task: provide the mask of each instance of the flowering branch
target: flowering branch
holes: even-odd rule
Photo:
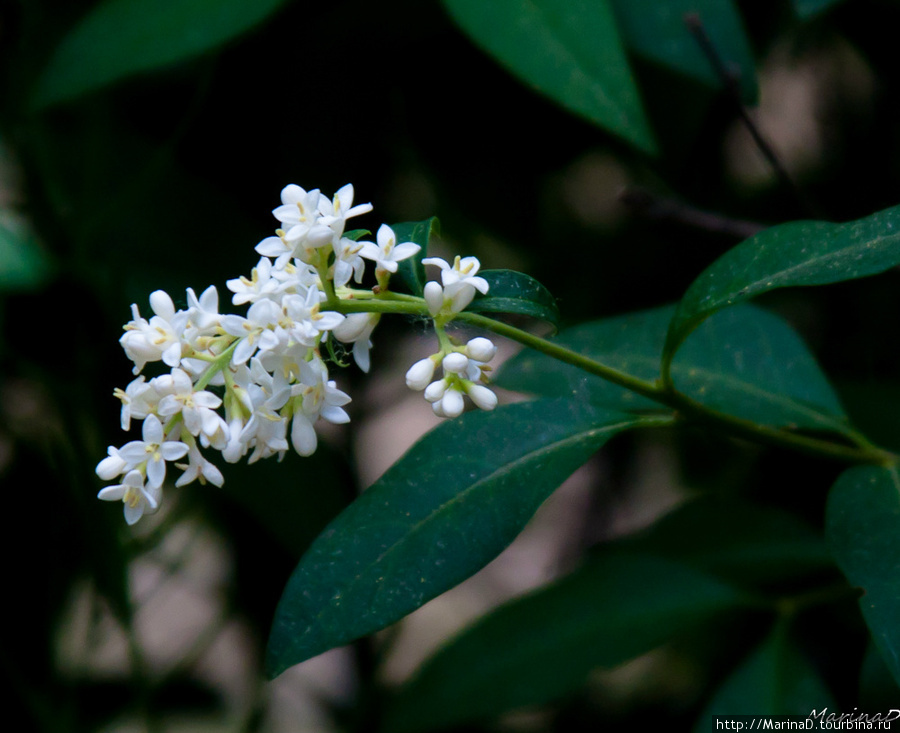
[[[211,286],[199,296],[187,289],[187,309],[177,311],[170,295],[158,290],[149,297],[154,316],[144,319],[135,304],[120,343],[134,365],[135,380],[115,394],[122,402],[121,427],[128,431],[132,419],[143,420],[142,439],[111,447],[95,471],[102,479],[121,481],[98,492],[99,499],[123,502],[126,521],[131,524],[159,508],[168,462],[181,470],[176,487],[197,480],[222,485],[224,476],[202,451],[219,450],[226,462],[281,457],[291,448],[304,457],[317,450],[316,422],[347,423],[350,396],[339,390],[320,351],[333,339],[351,346],[355,362],[366,373],[370,366],[371,336],[384,313],[431,318],[439,350],[412,365],[406,373],[407,386],[422,393],[438,417],[455,418],[465,410],[466,399],[482,410],[493,410],[499,402],[489,386],[490,363],[498,349],[483,335],[458,344],[446,330],[453,321],[489,330],[676,410],[676,416],[712,423],[739,437],[848,461],[892,465],[899,459],[852,432],[848,445],[763,425],[710,409],[677,390],[670,379],[645,381],[506,323],[466,310],[478,293],[487,294],[490,287],[475,257],[425,258],[421,264],[437,268],[441,280],[426,282],[421,297],[391,292],[390,281],[400,262],[416,255],[422,248],[414,242],[398,243],[394,229],[382,224],[373,243],[345,235],[346,220],[372,210],[371,204],[353,205],[353,186],[342,187],[333,198],[292,185],[282,190],[282,205],[272,211],[282,226],[255,247],[261,258],[249,276],[227,281],[234,305],[249,305],[246,315],[220,314],[217,289]],[[367,261],[374,262],[376,286],[369,291],[348,285],[362,283]],[[161,362],[171,370],[147,381],[141,372],[147,363]]]

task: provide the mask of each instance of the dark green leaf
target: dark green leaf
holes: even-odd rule
[[[894,207],[856,221],[843,224],[811,221],[791,222],[770,228],[738,245],[717,260],[698,277],[687,291],[670,326],[665,352],[669,358],[693,329],[714,312],[774,289],[783,287],[820,285],[858,278],[879,273],[900,264],[900,207]]]
[[[280,602],[269,641],[267,668],[273,677],[294,664],[391,624],[482,568],[512,541],[544,500],[580,465],[614,434],[628,428],[656,423],[649,419],[624,416],[565,401],[542,401],[502,406],[491,413],[475,412],[445,423],[427,435],[352,504],[316,540],[291,577]]]
[[[27,290],[38,288],[47,282],[53,271],[50,258],[41,248],[30,225],[24,220],[18,218],[7,212],[0,212],[0,292]]]
[[[794,10],[798,17],[805,19],[820,14],[832,6],[837,4],[841,0],[793,0],[793,4]]]
[[[722,684],[697,722],[694,733],[708,733],[711,728],[711,717],[717,715],[764,715],[768,716],[807,715],[814,710],[820,711],[824,708],[834,709],[834,702],[825,684],[817,672],[790,640],[786,623],[779,623],[772,632]]]
[[[477,622],[432,657],[402,690],[389,712],[384,730],[405,733],[448,727],[473,720],[489,718],[517,707],[546,703],[579,687],[594,667],[612,667],[653,649],[680,632],[706,624],[712,615],[751,602],[737,590],[686,565],[664,558],[619,552],[604,552],[561,581],[503,606]]]
[[[732,0],[611,0],[623,40],[627,47],[639,54],[698,80],[711,87],[720,88],[722,80],[686,23],[686,16],[694,15],[698,18],[706,35],[727,70],[734,73],[740,84],[745,102],[752,103],[757,95],[756,78],[752,53],[740,16]]]
[[[55,51],[34,90],[31,104],[36,109],[70,99],[133,75],[194,57],[219,46],[262,22],[283,4],[285,0],[258,0],[252,3],[241,0],[105,0],[94,7],[83,20],[72,29]]]
[[[677,355],[671,371],[677,388],[709,407],[750,420],[773,425],[839,431],[849,429],[839,401],[812,356],[794,331],[775,315],[748,305],[723,311],[697,329]],[[556,341],[614,368],[649,382],[658,379],[665,334],[675,307],[665,307],[581,325],[562,332]],[[567,364],[527,349],[505,364],[496,382],[501,387],[542,395],[586,399],[595,404],[627,410],[651,409],[660,405]]]
[[[834,572],[833,558],[821,537],[792,515],[774,507],[757,505],[744,500],[714,495],[688,502],[662,518],[645,532],[626,540],[628,546],[640,551],[675,559],[741,587],[757,587],[801,579],[807,582],[812,574],[822,575]]]
[[[356,229],[344,232],[343,237],[356,241],[360,240],[364,236],[366,237],[371,236],[372,232],[366,229]]]
[[[440,237],[440,223],[436,216],[429,219],[417,222],[407,222],[391,225],[398,244],[412,242],[420,245],[421,249],[416,255],[400,262],[396,273],[413,295],[422,296],[427,278],[422,260],[428,257],[429,246],[432,238]]]
[[[621,44],[614,16],[607,0],[443,0],[450,14],[471,38],[529,86],[541,92],[568,109],[586,118],[648,152],[655,152],[655,145],[626,56]]]
[[[895,706],[896,702],[900,697],[900,687],[885,663],[882,655],[873,643],[867,645],[860,673],[859,707],[864,710],[888,710]]]
[[[488,270],[479,273],[490,285],[487,295],[478,295],[465,309],[474,312],[519,314],[548,321],[555,327],[559,324],[559,311],[554,297],[541,283],[526,274],[510,270]]]
[[[900,478],[896,470],[874,466],[862,466],[850,469],[839,477],[828,497],[826,520],[826,535],[839,566],[852,585],[862,588],[864,593],[859,602],[873,639],[895,679],[900,683],[900,577]]]

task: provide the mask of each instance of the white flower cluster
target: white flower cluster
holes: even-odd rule
[[[333,198],[289,184],[281,193],[282,204],[272,212],[282,226],[255,247],[261,258],[249,276],[227,281],[234,305],[249,304],[246,315],[220,314],[218,292],[212,285],[198,297],[191,288],[186,291],[187,308],[178,311],[170,295],[159,290],[150,295],[151,318],[143,318],[135,304],[120,343],[138,375],[124,390],[114,390],[121,403],[121,427],[128,431],[132,419],[143,420],[142,439],[111,447],[95,470],[104,481],[121,481],[98,492],[100,500],[123,501],[126,522],[133,524],[159,507],[168,462],[182,471],[174,485],[181,486],[198,479],[221,487],[224,476],[200,449],[218,449],[226,462],[284,456],[291,446],[299,455],[310,456],[317,448],[316,422],[346,423],[350,418],[343,408],[351,399],[332,382],[321,350],[331,336],[351,346],[356,364],[368,372],[372,334],[381,312],[355,312],[346,316],[332,309],[344,299],[389,298],[388,281],[399,262],[416,254],[421,248],[413,242],[397,243],[394,231],[385,224],[378,229],[375,242],[359,241],[345,234],[346,220],[372,210],[371,204],[353,205],[353,186],[344,186]],[[471,301],[476,291],[487,292],[487,282],[476,275],[480,263],[469,256],[451,265],[440,259],[423,260],[441,268],[442,284],[429,283],[424,296],[443,347],[441,352],[411,368],[406,380],[414,389],[423,389],[438,416],[454,417],[463,411],[463,393],[484,410],[494,408],[497,397],[480,383],[496,350],[487,338],[473,339],[463,348],[454,347],[443,332],[443,324]],[[362,283],[366,259],[375,262],[376,288],[352,291],[349,282]],[[171,371],[149,379],[139,373],[150,362],[161,362]],[[443,365],[444,378],[429,385],[438,361]]]

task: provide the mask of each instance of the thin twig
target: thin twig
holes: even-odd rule
[[[784,167],[774,150],[764,137],[749,113],[741,98],[739,71],[728,67],[714,45],[697,13],[689,13],[684,16],[685,24],[722,83],[726,92],[733,102],[741,120],[751,136],[756,146],[766,159],[783,185],[790,189],[808,214],[816,218],[823,218],[820,209],[804,190],[799,187]]]
[[[630,187],[623,190],[619,197],[620,201],[637,213],[649,219],[674,222],[700,230],[741,240],[749,238],[766,228],[765,224],[747,220],[734,219],[715,212],[704,211],[677,200],[658,196],[642,188]]]

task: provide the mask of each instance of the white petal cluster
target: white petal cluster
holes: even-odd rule
[[[370,204],[353,205],[354,188],[347,184],[332,197],[291,184],[281,191],[281,204],[273,212],[281,227],[255,247],[261,257],[249,276],[227,281],[234,305],[248,305],[246,315],[220,313],[217,288],[211,286],[198,297],[191,288],[186,291],[187,308],[179,309],[164,290],[150,295],[151,318],[145,319],[135,304],[120,343],[134,367],[135,380],[113,393],[121,400],[121,427],[129,431],[133,420],[142,421],[142,440],[133,440],[120,447],[110,446],[95,470],[102,480],[118,482],[99,491],[99,499],[124,502],[125,519],[130,525],[159,508],[169,463],[182,472],[174,483],[178,487],[196,480],[222,486],[222,472],[203,453],[209,449],[220,451],[226,463],[282,456],[291,448],[305,457],[317,450],[316,422],[346,423],[350,419],[344,407],[351,399],[332,381],[321,351],[330,336],[353,346],[354,357],[363,370],[368,370],[372,333],[379,320],[379,313],[356,313],[347,317],[324,306],[330,297],[352,297],[344,292],[349,281],[362,282],[366,260],[375,261],[379,288],[384,289],[398,262],[419,252],[419,244],[397,242],[393,230],[385,225],[378,230],[377,243],[358,242],[344,234],[347,220],[373,210]],[[160,363],[168,370],[150,379],[141,374],[147,364]]]

